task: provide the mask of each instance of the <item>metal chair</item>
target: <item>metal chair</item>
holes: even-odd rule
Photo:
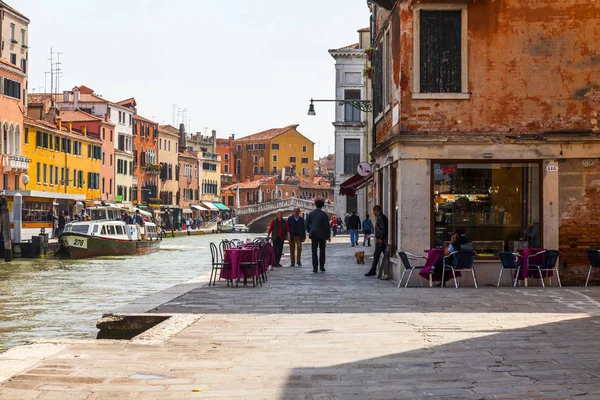
[[[244,274],[244,286],[247,286],[247,279],[248,271],[253,272],[252,279],[253,287],[256,287],[256,283],[260,284],[262,288],[263,278],[262,264],[264,260],[264,255],[266,250],[266,246],[261,246],[263,247],[253,249],[258,252],[256,260],[241,262],[240,267]],[[236,283],[236,287],[239,286],[239,277]]]
[[[600,270],[600,250],[590,249],[587,250],[587,255],[590,262],[590,266],[588,272],[585,284],[585,287],[587,287],[591,272],[593,268],[599,268]]]
[[[477,288],[477,283],[475,274],[473,266],[474,260],[476,253],[471,250],[464,250],[460,251],[456,251],[451,253],[443,258],[442,280],[441,287],[444,287],[444,279],[445,271],[448,269],[452,271],[455,288],[458,288],[458,280],[457,282],[455,271],[460,270],[471,270],[475,288]],[[448,263],[448,261],[451,257],[454,265]]]
[[[514,276],[513,281],[513,286],[516,287],[518,282],[518,278],[519,272],[521,268],[521,264],[517,262],[518,257],[522,257],[519,253],[505,252],[499,252],[498,255],[500,259],[501,263],[501,268],[497,284],[497,287],[499,287],[503,272],[507,270],[513,271]]]
[[[419,270],[423,268],[423,265],[417,266],[410,264],[410,260],[426,259],[426,257],[420,257],[410,253],[400,251],[398,254],[401,260],[404,267],[398,285],[398,289],[402,285],[402,281],[407,271],[411,271],[409,273],[404,287],[407,287],[413,272],[415,269]],[[421,285],[423,287],[422,277],[419,274]]]
[[[530,259],[539,255],[543,254],[542,264],[529,264],[529,267],[537,268],[541,282],[543,287],[545,287],[544,278],[541,271],[555,271],[557,276],[558,286],[562,287],[560,280],[557,264],[560,252],[557,250],[544,250],[537,253],[533,254],[528,257]],[[550,278],[550,286],[551,284],[551,276]]]
[[[211,281],[213,287],[216,286],[216,282],[219,271],[226,269],[231,269],[231,264],[225,264],[223,260],[223,254],[219,248],[215,244],[211,242],[210,245],[212,264],[211,275],[209,281],[209,288],[211,285]],[[233,283],[231,280],[227,280],[227,284],[228,288],[230,281],[233,287]]]

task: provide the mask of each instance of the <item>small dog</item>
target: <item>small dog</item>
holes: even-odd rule
[[[355,255],[357,264],[364,264],[364,251],[358,251],[360,252],[356,252]]]

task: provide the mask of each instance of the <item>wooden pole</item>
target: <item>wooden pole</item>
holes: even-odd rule
[[[0,200],[0,212],[2,220],[2,230],[4,242],[4,258],[7,263],[13,260],[12,245],[10,235],[10,222],[7,199],[3,196]]]

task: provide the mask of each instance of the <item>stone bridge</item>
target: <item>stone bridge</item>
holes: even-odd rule
[[[299,207],[302,213],[306,214],[315,209],[314,201],[295,198],[280,200],[242,207],[237,209],[236,214],[238,223],[244,224],[249,227],[253,231],[262,231],[265,226],[267,226],[270,221],[275,215],[278,208],[286,211],[286,217],[291,214],[294,208]],[[334,214],[334,204],[325,204],[323,211],[330,215]]]

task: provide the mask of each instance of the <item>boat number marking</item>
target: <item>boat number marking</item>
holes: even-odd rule
[[[87,239],[72,239],[71,246],[73,247],[87,249]]]

